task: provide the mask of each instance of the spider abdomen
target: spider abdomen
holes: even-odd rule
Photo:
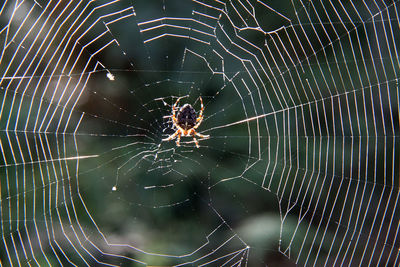
[[[189,104],[184,104],[186,105],[182,106],[178,113],[177,118],[177,122],[178,126],[179,126],[185,130],[188,130],[194,127],[196,124],[197,117],[196,112],[193,107]]]

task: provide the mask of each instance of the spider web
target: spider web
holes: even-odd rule
[[[50,265],[166,265],[257,266],[269,264],[330,265],[399,265],[400,236],[399,191],[399,54],[399,1],[260,1],[256,0],[122,1],[6,1],[0,5],[1,74],[0,147],[1,224],[0,264],[41,266]],[[182,137],[181,146],[161,140],[176,132],[171,120],[172,105],[181,97],[180,106],[189,102],[198,112],[200,95],[205,103],[204,120],[197,130],[211,138],[199,140],[200,148],[196,148],[192,138]]]

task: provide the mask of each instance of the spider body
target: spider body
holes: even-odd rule
[[[197,121],[197,117],[195,109],[189,104],[185,104],[185,105],[181,107],[177,115],[177,125],[181,127],[182,129],[187,130],[191,129],[192,128],[196,125]]]
[[[172,140],[176,138],[176,142],[177,146],[180,146],[180,140],[181,136],[192,136],[197,148],[199,148],[199,145],[196,136],[203,138],[208,138],[210,135],[203,135],[195,131],[200,125],[203,119],[203,114],[204,108],[202,98],[200,97],[201,108],[198,117],[195,110],[190,104],[186,104],[181,107],[177,113],[178,108],[178,104],[181,98],[178,98],[172,108],[172,120],[174,125],[177,129],[174,134],[171,135],[167,138],[161,140],[164,141],[168,141]]]

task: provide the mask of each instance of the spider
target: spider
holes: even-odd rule
[[[177,105],[182,97],[179,97],[172,108],[172,118],[173,124],[177,129],[174,134],[171,135],[167,138],[161,140],[164,141],[169,141],[177,138],[176,143],[177,146],[180,146],[180,140],[181,136],[188,136],[186,137],[192,136],[197,148],[199,148],[199,144],[195,136],[202,138],[208,138],[210,135],[204,135],[195,131],[200,125],[203,119],[203,113],[204,109],[203,102],[201,97],[199,97],[201,105],[201,109],[198,117],[194,108],[189,104],[184,104],[179,110],[177,114],[175,113],[178,109]]]

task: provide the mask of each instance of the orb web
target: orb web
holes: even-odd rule
[[[170,1],[37,1],[6,1],[0,5],[0,78],[0,194],[0,260],[3,265],[64,265],[89,266],[97,264],[110,266],[131,265],[259,266],[269,264],[295,263],[301,265],[399,265],[399,78],[399,1],[290,1],[275,3],[257,0],[220,1],[216,0]],[[196,131],[210,137],[200,141],[197,149],[192,138],[182,137],[181,146],[162,140],[175,131],[171,116],[172,107],[178,98],[200,110],[199,96],[204,100],[204,120]]]

